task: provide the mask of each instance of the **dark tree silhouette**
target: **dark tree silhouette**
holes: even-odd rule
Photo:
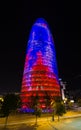
[[[65,107],[63,102],[61,101],[57,102],[56,102],[55,108],[56,110],[56,114],[58,117],[58,122],[59,120],[60,115],[61,116],[65,113],[66,113]]]
[[[9,114],[13,111],[16,111],[19,106],[20,108],[21,101],[19,96],[14,94],[7,94],[4,98],[4,102],[3,102],[1,110],[3,114],[4,117],[6,117],[5,126],[7,125],[7,122]]]
[[[31,96],[31,107],[34,111],[34,115],[36,116],[36,126],[37,124],[37,117],[40,117],[41,115],[41,111],[42,113],[40,106],[39,100],[39,96],[37,95],[35,96]]]

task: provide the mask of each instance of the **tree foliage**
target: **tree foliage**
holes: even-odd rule
[[[56,113],[57,117],[58,115],[58,122],[59,120],[59,116],[62,116],[65,112],[66,114],[64,103],[61,101],[57,102],[56,103],[56,107],[55,105]]]
[[[2,108],[1,109],[3,114],[5,117],[9,115],[12,111],[14,111],[19,107],[21,103],[20,98],[18,95],[12,94],[7,94],[4,98],[4,103],[3,101]]]
[[[47,111],[48,111],[49,108],[50,110],[51,102],[51,98],[48,94],[47,92],[45,98],[45,103]]]
[[[58,122],[59,120],[59,116],[62,116],[66,111],[65,110],[65,106],[61,99],[61,97],[54,97],[56,98],[52,99],[51,103],[52,113],[52,121],[54,121],[54,116],[57,115],[58,117]]]
[[[4,98],[4,100],[2,104],[1,111],[1,112],[4,117],[6,117],[5,125],[5,129],[6,127],[9,114],[13,111],[16,111],[17,108],[20,107],[21,101],[20,102],[20,97],[18,95],[12,94],[7,94]]]
[[[78,99],[78,106],[81,107],[81,99]]]
[[[42,113],[40,106],[39,100],[39,96],[37,95],[35,96],[31,96],[31,107],[34,111],[34,113],[33,113],[36,117],[36,125],[37,123],[37,117],[40,117],[41,115],[41,111]]]

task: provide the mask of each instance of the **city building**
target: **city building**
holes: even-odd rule
[[[50,96],[52,100],[52,98],[57,97],[61,95],[60,92],[60,88],[58,76],[58,72],[56,58],[55,46],[53,38],[48,25],[46,21],[42,18],[38,18],[32,27],[29,38],[27,45],[27,48],[25,62],[23,75],[21,91],[22,107],[22,108],[26,108],[28,109],[30,108],[31,100],[31,96],[35,96],[37,95],[39,96],[39,100],[40,106],[43,110],[44,109],[46,108],[46,95]]]

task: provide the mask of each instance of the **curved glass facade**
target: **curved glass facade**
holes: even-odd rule
[[[44,19],[40,18],[39,17],[32,27],[30,34],[29,39],[27,46],[26,56],[24,68],[22,83],[21,95],[23,106],[24,106],[28,108],[31,106],[29,105],[31,102],[30,98],[33,94],[33,96],[36,96],[37,93],[40,99],[41,108],[44,108],[45,106],[45,93],[46,93],[52,98],[56,96],[60,96],[60,88],[58,80],[58,74],[56,58],[55,47],[52,35],[50,31],[47,23]]]

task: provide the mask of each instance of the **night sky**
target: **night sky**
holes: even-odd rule
[[[68,83],[67,87],[73,89],[81,89],[81,76],[80,78],[81,72],[81,46],[80,48],[81,40],[80,36],[81,32],[80,27],[81,22],[80,19],[81,15],[80,10],[80,3],[76,2],[66,2],[62,1],[52,2],[50,0],[45,3],[44,0],[42,1],[34,2],[34,0],[31,1],[27,0],[29,2],[20,1],[18,2],[8,1],[0,3],[0,54],[0,93],[7,92],[20,92],[24,65],[26,51],[27,43],[30,31],[33,24],[36,20],[36,19],[41,17],[45,19],[48,23],[54,39],[55,43],[57,59],[59,75],[60,79],[61,78]]]

